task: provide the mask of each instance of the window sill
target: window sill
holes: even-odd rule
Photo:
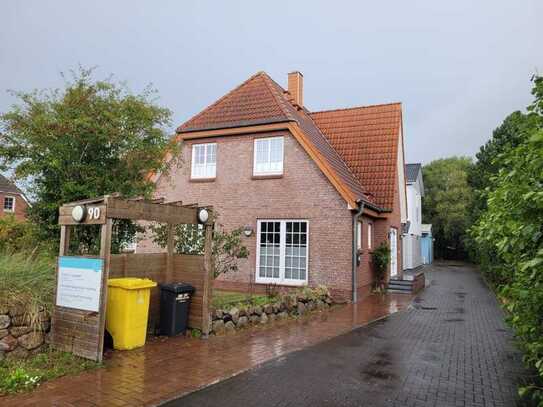
[[[283,178],[283,174],[271,174],[267,175],[252,175],[251,179],[255,180],[272,179],[278,179]]]
[[[199,183],[214,182],[216,179],[216,177],[212,177],[214,178],[191,178],[190,177],[189,182],[195,183]]]
[[[308,282],[304,280],[299,282],[285,281],[277,281],[255,280],[255,284],[266,285],[268,285],[273,284],[278,286],[293,287],[298,287],[307,286]]]

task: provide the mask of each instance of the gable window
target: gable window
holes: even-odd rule
[[[254,160],[253,175],[257,176],[260,175],[281,175],[283,172],[283,145],[284,137],[274,137],[272,138],[263,138],[255,139],[254,144]]]
[[[14,212],[15,204],[15,198],[10,196],[6,196],[4,199],[4,204],[3,208],[5,212]]]
[[[216,177],[216,151],[217,147],[216,143],[207,143],[205,144],[196,144],[192,146],[192,157],[191,178],[196,179],[211,179]]]
[[[373,229],[373,225],[372,223],[368,223],[367,238],[368,244],[367,242],[368,249],[371,249],[372,247]]]
[[[259,220],[257,230],[256,282],[263,283],[275,283],[291,285],[305,285],[308,280],[308,222],[301,220]]]

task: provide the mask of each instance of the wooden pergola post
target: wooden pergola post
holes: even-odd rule
[[[164,281],[171,281],[174,273],[174,227],[179,224],[198,224],[198,206],[185,207],[175,203],[164,203],[160,201],[128,200],[113,195],[98,198],[69,203],[62,206],[59,211],[59,222],[61,229],[55,305],[53,312],[51,344],[56,348],[98,361],[102,360],[106,316],[107,294],[107,286],[111,265],[111,248],[113,219],[122,219],[167,223],[167,246],[165,274]],[[203,271],[201,328],[204,335],[209,334],[209,308],[213,275],[212,258],[212,238],[213,222],[211,214],[205,225],[205,247],[203,259]],[[98,256],[68,256],[71,229],[79,225],[100,225],[100,252]],[[122,259],[122,276],[128,275],[126,254]],[[62,285],[60,279],[61,270],[64,278],[77,276],[67,285]],[[98,277],[95,273],[102,272],[97,286],[87,286]],[[77,262],[82,264],[91,263],[93,267],[86,269]],[[61,260],[65,263],[75,264],[61,268]],[[77,302],[82,298],[83,306]],[[70,275],[75,268],[77,273]],[[88,284],[80,287],[76,284]],[[76,293],[72,295],[73,288]],[[78,289],[82,294],[78,295]]]

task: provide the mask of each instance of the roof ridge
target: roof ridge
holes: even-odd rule
[[[370,105],[357,106],[342,108],[331,109],[315,111],[310,112],[310,114],[322,113],[331,112],[341,111],[352,110],[368,108],[385,106],[396,105],[400,105],[403,103],[401,102],[391,102],[389,103],[385,103]]]
[[[191,121],[195,120],[201,116],[206,112],[213,107],[217,105],[229,96],[242,87],[252,80],[261,75],[268,75],[263,71],[259,71],[234,88],[218,99],[210,105],[206,107],[201,111],[187,120],[176,128],[176,132],[182,131],[181,128]]]
[[[277,95],[272,87],[272,84],[280,88],[281,89],[281,93],[285,92],[285,89],[271,78],[266,72],[262,72],[266,85],[282,111],[289,120],[297,121],[295,117],[288,111],[284,105],[285,102],[287,102],[282,95]]]

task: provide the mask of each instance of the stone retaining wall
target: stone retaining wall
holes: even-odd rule
[[[4,306],[0,305],[0,360],[7,359],[23,359],[31,355],[41,352],[46,345],[46,340],[50,327],[50,316],[43,310],[39,312],[33,326],[32,321],[26,309],[22,306]]]
[[[212,328],[212,333],[216,335],[221,335],[252,326],[262,325],[273,322],[277,320],[285,320],[291,317],[298,317],[313,311],[322,311],[327,310],[334,303],[327,289],[321,292],[315,291],[293,293],[283,295],[274,301],[263,305],[243,305],[235,306],[225,309],[219,309],[213,310],[211,314]]]

